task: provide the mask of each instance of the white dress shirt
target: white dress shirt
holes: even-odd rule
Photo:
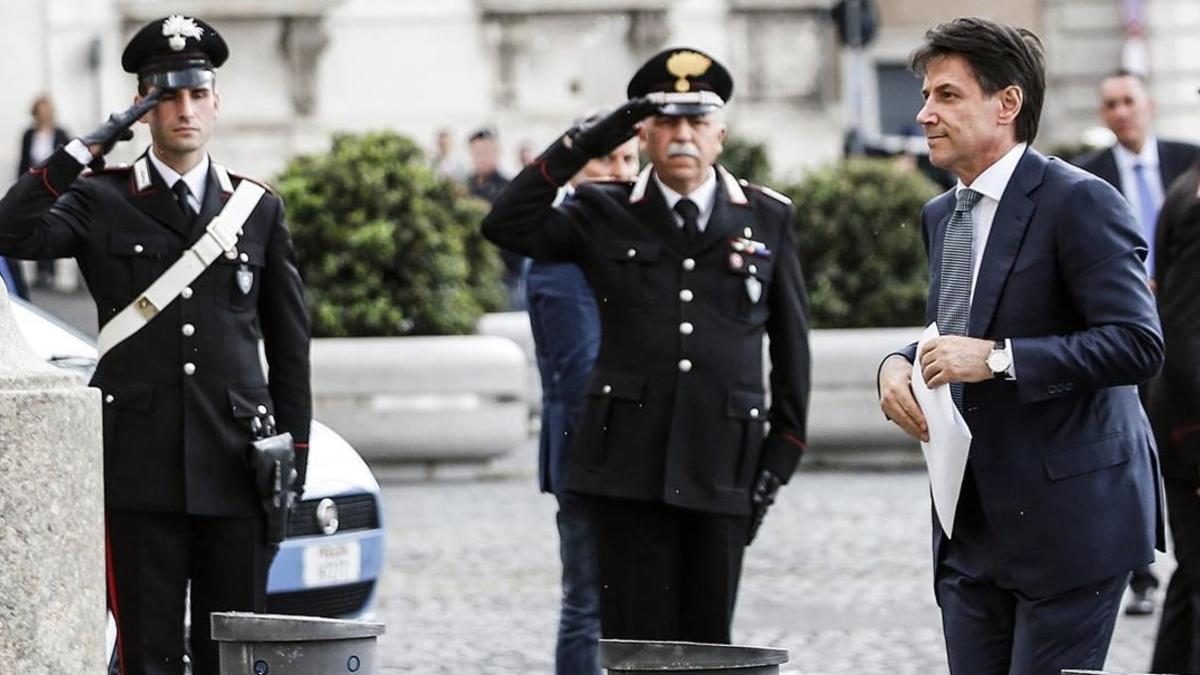
[[[210,161],[207,153],[198,164],[182,176],[173,169],[156,157],[152,146],[146,154],[168,187],[172,189],[176,182],[182,178],[188,186],[190,193],[188,201],[197,215],[201,210],[206,189],[208,172]]]
[[[1140,194],[1137,185],[1137,176],[1134,168],[1138,163],[1144,166],[1143,173],[1156,206],[1161,207],[1164,197],[1165,191],[1161,175],[1157,138],[1150,134],[1144,142],[1141,152],[1136,154],[1119,143],[1113,146],[1113,153],[1120,177],[1122,193],[1130,205],[1135,216],[1143,227],[1143,232],[1150,231],[1155,223],[1141,223],[1143,213]]]
[[[1000,200],[1017,166],[1027,147],[1026,143],[1019,143],[978,176],[969,187],[965,185],[959,180],[955,188],[955,194],[968,187],[982,195],[971,211],[973,226],[971,295],[973,300],[974,292],[982,258]]]
[[[693,201],[699,209],[697,220],[697,226],[700,233],[704,232],[714,207],[717,182],[715,170],[710,166],[708,178],[689,194],[687,198]],[[684,226],[683,218],[674,211],[675,204],[685,197],[664,184],[658,177],[656,173],[652,172],[653,178],[663,195],[679,229]]]
[[[971,210],[973,227],[971,297],[972,303],[982,259],[1000,201],[1020,160],[1027,149],[1027,143],[1019,143],[977,177],[970,186],[965,186],[960,180],[956,185],[955,194],[968,187],[983,195]],[[1013,358],[1012,364],[1007,371],[1007,379],[1016,379],[1015,358],[1012,348],[1011,339],[1005,339],[1005,349]]]

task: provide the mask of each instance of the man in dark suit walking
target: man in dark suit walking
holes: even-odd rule
[[[739,181],[716,163],[726,131],[720,113],[734,86],[724,66],[698,50],[678,47],[655,55],[632,77],[627,90],[629,101],[598,122],[571,130],[514,179],[483,223],[484,234],[495,243],[538,260],[575,262],[582,270],[597,299],[602,330],[599,353],[567,460],[565,490],[585,498],[597,537],[602,633],[611,638],[728,642],[745,547],[780,484],[788,481],[804,448],[810,372],[805,293],[793,232],[794,212],[785,197]],[[581,184],[569,204],[553,208],[556,190],[592,158],[606,155],[640,131],[651,164],[635,181]],[[763,395],[763,334],[770,334],[771,407]]]
[[[1168,584],[1151,667],[1152,672],[1175,673],[1200,673],[1200,340],[1200,247],[1200,164],[1196,164],[1173,182],[1162,208],[1157,231],[1158,262],[1157,273],[1157,300],[1166,348],[1166,359],[1162,374],[1151,382],[1148,408],[1162,458],[1162,469],[1175,557],[1178,565]]]
[[[952,537],[934,524],[935,594],[941,610],[951,672],[957,675],[1057,675],[1064,667],[1102,668],[1122,595],[1132,570],[1149,562],[1162,539],[1157,458],[1135,386],[1157,373],[1163,358],[1162,339],[1143,264],[1146,244],[1126,203],[1112,187],[1082,171],[1032,150],[1044,94],[1045,69],[1040,40],[1028,31],[970,17],[934,26],[912,58],[913,69],[924,77],[925,104],[917,118],[926,130],[932,162],[955,173],[959,185],[925,205],[921,227],[930,258],[930,290],[926,321],[937,323],[940,333],[918,355],[915,343],[886,358],[880,368],[881,405],[886,415],[912,436],[928,440],[928,425],[912,394],[914,361],[929,387],[947,385],[973,435]]]
[[[1176,178],[1200,158],[1200,147],[1189,143],[1159,139],[1151,132],[1154,104],[1141,75],[1121,70],[1103,79],[1099,86],[1101,119],[1117,138],[1116,145],[1084,155],[1076,161],[1079,166],[1103,179],[1121,191],[1129,202],[1148,242],[1147,270],[1152,279],[1156,277],[1157,250],[1155,231],[1158,214],[1164,195]],[[1124,611],[1131,615],[1148,615],[1153,613],[1155,605],[1154,592],[1160,583],[1149,565],[1134,570],[1130,585],[1132,596]]]
[[[184,615],[190,585],[192,673],[217,674],[217,644],[210,638],[211,611],[265,611],[267,573],[276,549],[268,540],[260,490],[247,460],[255,425],[275,423],[294,438],[298,476],[277,475],[283,489],[302,490],[311,414],[309,334],[304,295],[280,198],[212,161],[206,149],[221,107],[214,72],[229,56],[225,42],[210,24],[176,15],[146,24],[129,42],[122,57],[123,68],[137,76],[139,94],[132,109],[114,115],[95,131],[68,144],[19,179],[0,202],[0,252],[21,258],[76,257],[97,307],[102,354],[91,384],[102,392],[109,607],[117,623],[117,650],[123,675],[182,675],[185,667]],[[134,164],[82,174],[85,166],[102,164],[102,158],[140,117],[149,127],[153,143]],[[132,327],[123,341],[108,343],[114,327]],[[260,359],[260,335],[270,375]]]

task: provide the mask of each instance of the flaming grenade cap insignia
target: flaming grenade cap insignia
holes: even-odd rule
[[[185,47],[187,38],[201,39],[204,31],[197,25],[193,19],[179,15],[172,15],[163,21],[162,32],[163,36],[168,38],[168,44],[173,51],[180,51]]]
[[[712,63],[711,59],[701,54],[691,51],[680,51],[670,56],[666,63],[666,67],[669,73],[677,78],[674,89],[679,92],[686,92],[690,90],[690,84],[686,78],[691,77],[697,77],[706,73]]]

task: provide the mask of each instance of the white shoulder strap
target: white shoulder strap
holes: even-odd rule
[[[104,325],[98,336],[98,349],[100,357],[142,328],[173,300],[222,254],[235,248],[243,226],[252,211],[265,193],[265,189],[249,180],[243,180],[218,215],[208,224],[205,234],[157,279],[136,299]]]

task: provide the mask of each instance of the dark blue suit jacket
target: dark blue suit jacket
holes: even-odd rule
[[[1016,381],[993,380],[965,385],[963,410],[973,436],[968,470],[973,471],[984,512],[998,542],[999,561],[1026,595],[1041,597],[1102,580],[1151,562],[1155,545],[1164,546],[1157,455],[1135,386],[1155,375],[1163,362],[1163,341],[1143,262],[1147,247],[1124,198],[1109,184],[1067,163],[1029,149],[1021,159],[1000,201],[982,260],[970,313],[968,333],[972,337],[1012,340]],[[930,262],[931,279],[926,322],[936,320],[943,238],[956,199],[952,190],[928,202],[922,214],[922,230]],[[934,561],[938,561],[944,534],[934,521]],[[901,352],[913,360],[915,343]]]

